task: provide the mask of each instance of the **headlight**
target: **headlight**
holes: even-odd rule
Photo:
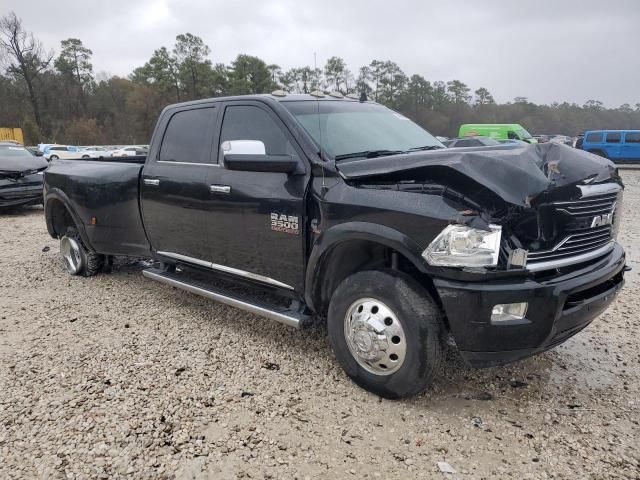
[[[456,267],[477,267],[496,266],[498,261],[501,235],[501,226],[491,225],[489,231],[477,229],[463,225],[449,225],[436,237],[422,254],[430,265]]]

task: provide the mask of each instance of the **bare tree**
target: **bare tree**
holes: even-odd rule
[[[53,57],[53,52],[47,52],[40,41],[34,37],[32,33],[25,31],[21,21],[13,11],[7,15],[0,18],[0,61],[9,74],[24,81],[37,125],[41,132],[43,127],[39,101],[37,80],[41,73],[47,69]]]

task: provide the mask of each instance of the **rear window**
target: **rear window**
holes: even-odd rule
[[[177,112],[171,118],[165,132],[161,146],[159,160],[164,161],[190,163],[210,163],[211,139],[214,118],[214,108],[202,108]],[[124,150],[136,150],[136,147],[129,147]]]
[[[625,135],[625,142],[628,143],[640,143],[640,132],[627,132]]]
[[[608,132],[607,135],[607,143],[620,143],[621,141],[621,133],[619,132]]]
[[[590,133],[586,135],[585,141],[591,143],[601,143],[602,141],[602,137],[603,137],[602,133]]]

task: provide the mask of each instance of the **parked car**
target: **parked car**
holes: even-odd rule
[[[49,164],[43,158],[32,155],[27,149],[12,142],[0,141],[0,208],[4,208],[43,203],[43,172]]]
[[[504,139],[513,139],[522,140],[531,143],[538,143],[520,124],[462,124],[459,130],[459,137],[476,136],[487,136],[497,140]]]
[[[129,146],[117,149],[112,151],[111,154],[112,157],[120,157],[133,156],[146,155],[148,152],[148,146],[138,145],[140,146]]]
[[[471,147],[492,146],[499,146],[501,143],[493,138],[481,136],[475,136],[473,137],[468,137],[456,138],[445,141],[443,143],[446,147],[451,148]]]
[[[111,151],[103,147],[99,146],[89,146],[85,147],[80,147],[79,152],[81,158],[92,158],[111,157]]]
[[[306,327],[326,320],[330,344],[340,364],[357,384],[388,399],[415,394],[429,385],[439,367],[447,337],[453,337],[462,357],[472,366],[487,367],[515,361],[552,348],[579,332],[608,307],[624,283],[625,253],[616,240],[623,185],[612,162],[559,144],[446,150],[437,139],[405,117],[381,105],[321,94],[295,95],[277,94],[210,99],[172,105],[162,110],[146,158],[96,160],[61,160],[52,164],[45,174],[45,214],[49,235],[60,240],[61,255],[70,274],[90,276],[98,273],[109,255],[153,258],[159,266],[142,271],[145,277],[297,327]]]
[[[573,138],[565,135],[555,135],[551,137],[549,141],[557,143],[561,143],[570,146],[574,145],[573,144]]]
[[[44,158],[49,161],[54,160],[61,159],[59,158],[65,159],[76,158],[80,157],[79,149],[77,146],[63,145],[51,145],[44,148]]]
[[[616,162],[635,161],[640,160],[640,130],[595,130],[586,132],[582,144],[582,149],[589,152],[612,160]]]

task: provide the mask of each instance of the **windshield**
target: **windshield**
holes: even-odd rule
[[[372,153],[395,154],[415,150],[425,150],[433,148],[443,148],[442,144],[433,136],[407,118],[387,108],[377,104],[343,101],[299,101],[282,103],[298,120],[314,140],[332,157],[368,157]]]
[[[532,138],[531,134],[527,131],[523,129],[519,130],[516,131],[518,132],[516,132],[520,138],[521,139],[528,139]]]
[[[19,146],[12,146],[0,145],[0,168],[3,160],[10,159],[33,158],[33,155],[27,150],[23,147]]]

